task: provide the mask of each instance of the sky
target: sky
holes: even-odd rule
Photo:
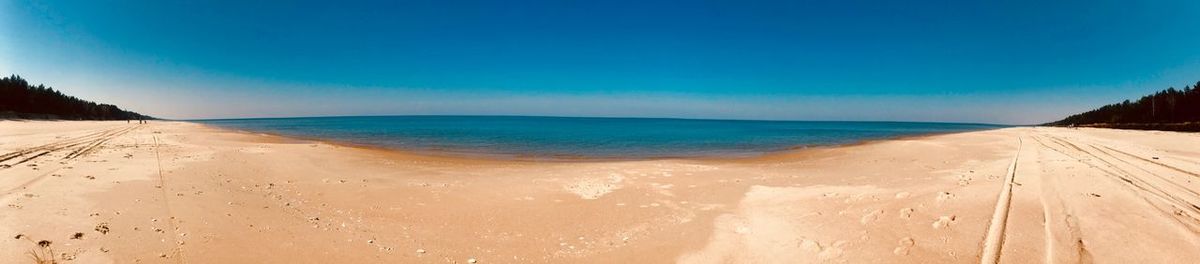
[[[72,95],[163,118],[181,119],[353,115],[518,115],[654,117],[781,120],[920,121],[1032,124],[1056,120],[1068,115],[1171,87],[1183,87],[1200,79],[1200,1],[644,1],[75,1],[0,0],[0,75],[18,74],[33,83],[43,83]]]

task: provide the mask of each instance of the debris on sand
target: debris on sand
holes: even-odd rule
[[[44,247],[48,247],[53,243],[50,241],[46,240],[42,240],[36,243],[41,247],[46,248]]]
[[[71,239],[82,239],[84,235],[82,232],[75,232],[71,237]]]
[[[101,233],[102,234],[107,234],[110,230],[107,223],[102,222],[95,227],[94,230]]]

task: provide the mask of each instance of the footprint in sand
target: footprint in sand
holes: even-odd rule
[[[835,192],[832,192],[828,193],[824,193],[820,199],[831,198],[837,198],[839,195],[840,194]]]
[[[860,220],[861,223],[865,225],[870,223],[876,221],[883,212],[882,210],[878,209],[877,209],[863,216]]]
[[[932,223],[932,227],[936,229],[940,229],[945,227],[949,227],[949,225],[953,223],[956,219],[956,215],[952,215],[948,216],[942,216]]]
[[[829,260],[834,259],[840,257],[844,254],[844,249],[848,243],[847,241],[840,240],[833,243],[832,245],[821,250],[818,256],[821,260]]]
[[[964,175],[959,175],[958,178],[958,184],[961,186],[968,186],[971,182],[972,178],[970,176]]]
[[[936,200],[939,204],[947,202],[955,197],[954,195],[948,192],[939,192],[937,197]]]
[[[905,237],[898,240],[898,245],[893,251],[894,254],[900,256],[904,256],[908,255],[911,249],[915,245],[915,241],[910,237]]]
[[[899,211],[899,215],[901,219],[910,219],[912,214],[914,211],[914,209],[912,208],[904,208]]]
[[[812,252],[813,253],[817,253],[821,252],[822,248],[817,241],[809,239],[801,238],[801,242],[799,244],[800,248],[806,251]]]

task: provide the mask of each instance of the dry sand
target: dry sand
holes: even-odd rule
[[[1200,256],[1200,134],[1094,129],[1016,128],[881,141],[850,146],[809,149],[744,159],[694,159],[546,162],[433,157],[218,129],[185,122],[153,122],[144,126],[122,122],[0,122],[0,263],[32,263],[31,254],[48,254],[66,263],[469,263],[809,263],[979,263],[983,255],[998,256],[1001,263],[1194,263]],[[1004,225],[998,237],[987,235],[991,221]],[[994,255],[985,251],[985,240],[1000,241]],[[1011,185],[1008,205],[997,199]]]

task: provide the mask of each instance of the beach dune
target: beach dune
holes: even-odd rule
[[[33,256],[75,263],[820,263],[979,263],[986,256],[997,256],[999,262],[1190,263],[1200,258],[1200,158],[1200,135],[1168,132],[1022,127],[875,141],[852,145],[803,149],[742,158],[534,161],[424,155],[222,129],[189,122],[174,122],[0,121],[0,236],[0,263],[33,263]],[[987,232],[1003,224],[999,237]],[[992,248],[984,245],[990,240],[1001,242]]]

